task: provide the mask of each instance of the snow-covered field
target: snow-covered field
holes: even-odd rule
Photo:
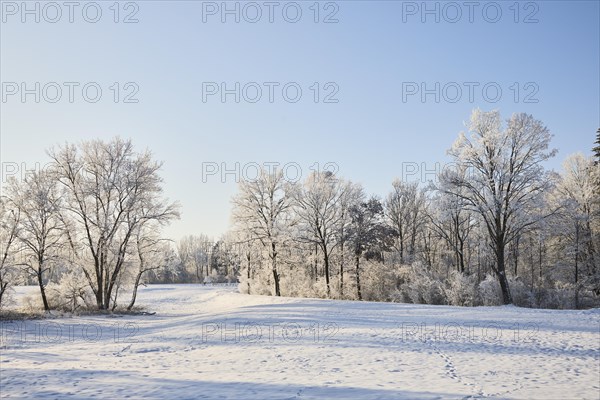
[[[600,398],[600,310],[574,311],[529,310],[512,307],[490,307],[470,308],[265,297],[237,294],[234,287],[204,287],[200,285],[157,285],[141,289],[138,304],[157,314],[119,317],[91,316],[22,322],[2,322],[2,341],[0,348],[0,394],[2,398],[147,398],[176,399],[183,398],[282,399],[509,398],[548,399]]]

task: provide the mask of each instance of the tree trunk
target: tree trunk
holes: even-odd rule
[[[360,278],[359,267],[360,259],[360,255],[356,255],[356,278],[357,292],[358,300],[362,300],[362,295],[361,291]]]
[[[509,288],[508,280],[506,275],[505,264],[505,245],[500,241],[502,240],[497,240],[496,247],[496,252],[497,264],[496,273],[501,287],[503,300],[503,304],[507,305],[512,304],[512,300]]]
[[[513,250],[514,264],[514,273],[515,277],[518,276],[518,270],[519,254],[520,256],[519,250],[519,246],[520,238],[518,235],[515,239]]]
[[[575,274],[574,278],[575,282],[574,288],[575,292],[575,308],[577,309],[579,308],[579,304],[578,271],[579,267],[578,263],[579,259],[579,234],[580,232],[579,227],[579,223],[576,223],[575,230],[575,240],[576,244],[575,253],[575,269],[574,274]]]
[[[402,230],[399,230],[399,235],[400,253],[400,263],[403,264],[404,264],[404,241],[403,237]]]
[[[103,297],[104,291],[103,289],[104,273],[103,274],[104,269],[103,265],[100,260],[102,257],[101,255],[97,256],[98,260],[96,262],[96,275],[97,291],[95,292],[97,305],[99,310],[104,310],[104,301]]]
[[[43,283],[42,275],[43,267],[43,262],[40,262],[37,273],[37,277],[38,283],[40,290],[44,308],[45,311],[49,311],[50,309],[47,299],[45,291],[45,287]]]
[[[277,264],[276,259],[277,255],[276,248],[276,244],[272,242],[272,271],[274,280],[275,288],[275,295],[277,296],[281,296],[280,290],[280,286],[279,277],[277,270]]]
[[[318,278],[318,246],[315,242],[314,264],[314,268],[313,272],[314,282],[316,282]]]
[[[481,248],[479,244],[477,247],[477,280],[478,286],[481,281]]]
[[[532,292],[533,292],[535,281],[535,266],[533,256],[533,240],[534,239],[530,238],[529,255],[530,272],[531,276],[531,283],[530,287]]]
[[[340,298],[343,299],[344,289],[344,243],[342,240],[341,245],[341,254],[340,275]],[[343,232],[342,235],[343,237]]]
[[[251,258],[250,252],[249,254],[248,252],[246,256],[247,260],[247,280],[248,294],[251,294],[251,286],[250,282],[251,276],[251,272],[250,267],[251,269],[251,262],[250,264]]]
[[[98,310],[102,310],[103,308],[102,289],[103,288],[99,288],[95,294]]]
[[[132,297],[130,303],[127,308],[127,310],[131,310],[133,307],[135,303],[137,295],[137,292],[141,278],[142,275],[144,271],[142,271],[137,274],[133,289]]]
[[[324,266],[325,272],[326,288],[327,298],[330,298],[330,289],[329,268],[329,257],[328,253],[325,248],[324,250],[323,248],[324,258]]]
[[[542,278],[543,273],[542,268],[542,263],[543,259],[542,254],[542,241],[540,237],[539,244],[539,273],[540,283]]]
[[[0,282],[0,307],[2,304],[2,299],[5,292],[8,286],[8,282],[3,282],[5,283]]]
[[[458,253],[459,261],[459,268],[461,273],[465,273],[465,266],[464,247],[464,239],[458,237],[459,249],[459,255]]]

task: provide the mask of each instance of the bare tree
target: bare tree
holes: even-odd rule
[[[168,244],[169,240],[159,238],[156,232],[156,227],[151,225],[148,226],[140,225],[135,234],[135,252],[137,256],[137,271],[134,279],[131,300],[126,310],[131,310],[134,306],[136,301],[138,289],[143,277],[152,271],[156,271],[169,265],[173,260],[174,255]]]
[[[197,282],[204,282],[204,278],[210,275],[210,256],[214,242],[214,241],[204,234],[198,235],[187,235],[177,242],[177,248],[179,256],[187,271],[194,276]]]
[[[462,197],[454,193],[441,191],[440,196],[435,199],[436,207],[428,215],[430,223],[434,230],[448,245],[454,253],[455,263],[459,272],[464,273],[466,269],[466,255],[468,244],[469,236],[473,228],[476,224],[475,217],[471,211],[463,207],[463,202]],[[467,172],[463,167],[462,171],[454,171],[455,174],[466,174]],[[460,188],[453,188],[451,189],[460,190]]]
[[[131,141],[117,138],[109,142],[98,140],[84,142],[77,146],[68,144],[48,153],[56,165],[57,179],[64,191],[66,210],[73,215],[79,237],[83,242],[87,251],[87,262],[84,266],[83,271],[94,294],[99,309],[109,309],[113,301],[113,292],[124,267],[132,239],[139,226],[150,221],[167,222],[179,216],[177,204],[168,202],[162,198],[162,180],[158,173],[162,164],[154,161],[149,150],[139,153],[135,152]]]
[[[351,210],[363,201],[365,196],[364,191],[361,185],[349,182],[340,202],[340,216],[336,229],[337,241],[339,244],[339,287],[340,297],[344,299],[344,283],[345,265],[347,248],[346,243],[348,242],[351,232],[352,216]]]
[[[398,233],[398,237],[395,246],[400,258],[400,263],[413,260],[416,246],[416,239],[426,220],[425,206],[426,202],[425,193],[423,189],[419,188],[418,182],[407,183],[397,179],[392,183],[393,189],[385,201],[385,212],[390,224]]]
[[[597,256],[593,238],[593,204],[595,196],[594,191],[594,184],[592,172],[594,167],[593,159],[586,157],[582,154],[573,154],[567,158],[563,164],[563,173],[557,188],[560,202],[566,203],[559,214],[559,227],[555,227],[554,233],[562,236],[569,244],[567,253],[573,257],[573,277],[575,285],[575,307],[579,308],[579,294],[582,284],[588,283],[596,292],[600,294],[600,278],[597,263]],[[581,272],[586,272],[583,276],[587,279],[581,280]]]
[[[332,172],[313,172],[306,180],[303,185],[298,187],[294,194],[296,214],[298,218],[300,235],[297,239],[305,243],[313,244],[319,247],[323,260],[327,297],[330,297],[330,262],[333,250],[340,244],[339,236],[336,230],[344,216],[342,207],[342,203],[351,187],[348,183],[341,181],[331,173]]]
[[[239,192],[233,199],[233,218],[238,230],[240,229],[247,230],[251,236],[257,240],[267,250],[270,261],[276,296],[281,295],[277,257],[281,246],[285,242],[290,221],[289,213],[292,202],[289,193],[289,184],[285,181],[282,171],[269,172],[263,169],[256,180],[248,181],[240,181]]]
[[[5,194],[9,206],[20,212],[19,231],[18,237],[22,245],[23,265],[25,265],[28,273],[35,277],[39,287],[43,306],[47,312],[50,308],[45,289],[53,265],[57,260],[60,250],[65,244],[65,227],[59,213],[61,206],[61,199],[58,193],[56,185],[50,172],[42,171],[36,171],[26,176],[22,182],[12,178],[7,188]]]
[[[10,209],[7,208],[5,199],[0,198],[0,287],[0,309],[3,304],[3,299],[6,299],[6,294],[10,286],[14,284],[15,275],[17,267],[16,254],[18,250],[16,246],[17,242],[20,214],[18,210]]]
[[[448,153],[459,166],[469,171],[467,174],[449,172],[440,175],[441,190],[449,194],[454,194],[462,200],[463,206],[481,216],[488,233],[496,261],[493,268],[502,290],[504,304],[512,303],[506,272],[505,252],[507,245],[526,229],[545,216],[530,212],[542,201],[544,192],[549,188],[550,183],[542,164],[556,154],[556,150],[548,150],[551,136],[548,130],[541,122],[526,114],[514,114],[508,121],[504,130],[498,111],[486,112],[474,110],[468,127],[471,134],[469,138],[462,132]]]

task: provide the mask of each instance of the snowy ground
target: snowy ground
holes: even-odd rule
[[[2,322],[0,350],[0,398],[133,398],[332,399],[459,398],[598,399],[600,394],[600,310],[576,311],[529,310],[512,307],[491,307],[469,308],[264,297],[236,294],[235,288],[207,287],[196,285],[158,285],[141,289],[139,302],[157,315],[119,317],[93,316],[22,322]]]

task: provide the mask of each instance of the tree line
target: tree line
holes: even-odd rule
[[[594,149],[596,160],[578,153],[568,157],[560,174],[545,169],[544,164],[558,152],[550,147],[551,135],[543,123],[526,114],[515,114],[503,122],[498,111],[486,112],[474,110],[466,133],[461,133],[448,152],[453,168],[446,168],[428,185],[394,180],[386,197],[367,196],[361,186],[328,172],[314,172],[302,183],[287,183],[282,173],[264,171],[255,181],[242,181],[232,202],[234,227],[229,235],[240,247],[240,287],[244,292],[276,295],[463,305],[496,304],[515,304],[537,307],[588,307],[600,304],[600,274],[598,249],[600,245],[600,154],[598,146]]]
[[[0,198],[0,307],[5,304],[12,284],[27,283],[39,286],[39,303],[45,310],[95,308],[100,310],[133,309],[139,285],[147,283],[185,283],[238,282],[241,292],[255,294],[461,305],[514,304],[533,307],[576,308],[600,306],[600,129],[591,158],[578,153],[567,157],[560,173],[545,169],[544,163],[557,153],[550,147],[552,135],[543,123],[526,114],[515,114],[503,122],[499,113],[474,110],[465,133],[461,133],[448,152],[452,165],[427,184],[394,180],[386,196],[368,195],[362,186],[329,171],[314,172],[302,182],[288,182],[281,171],[263,171],[253,180],[240,181],[238,193],[232,198],[232,228],[216,242],[204,234],[189,235],[176,242],[161,237],[161,228],[179,217],[179,205],[164,196],[159,164],[149,151],[137,152],[129,140],[93,141],[60,146],[47,151],[54,167],[30,173],[23,180],[9,179]]]

